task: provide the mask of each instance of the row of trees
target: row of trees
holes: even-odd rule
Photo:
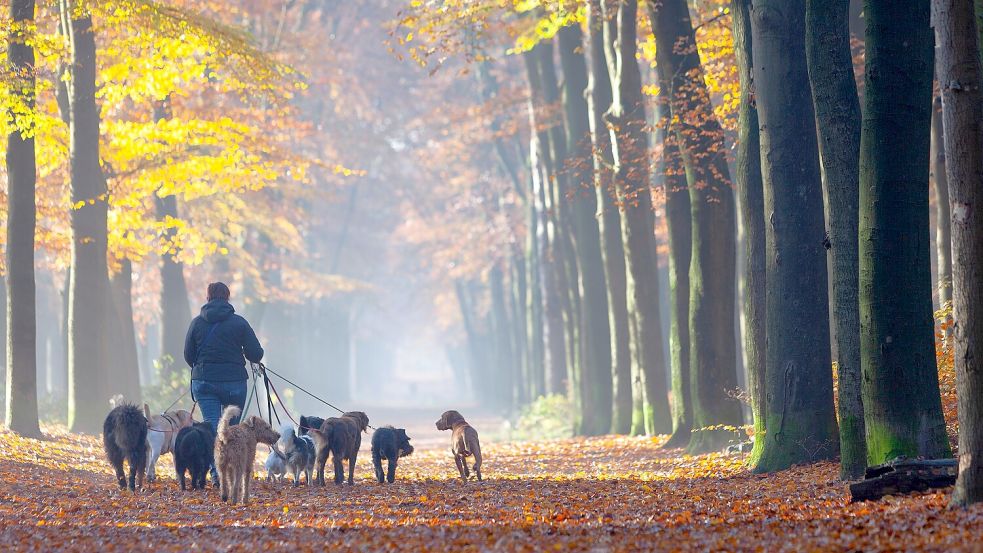
[[[59,325],[35,316],[35,267],[63,276],[64,313],[44,313],[65,321],[57,333],[66,345],[68,424],[73,431],[97,431],[113,395],[139,402],[141,378],[137,342],[158,341],[163,381],[181,374],[184,336],[191,316],[188,290],[218,277],[240,285],[258,324],[266,302],[314,300],[319,309],[333,291],[354,289],[351,281],[336,277],[306,252],[321,252],[306,243],[305,212],[323,208],[328,195],[314,191],[310,184],[332,185],[357,172],[332,162],[339,157],[326,141],[311,139],[317,104],[303,95],[306,77],[281,61],[306,48],[286,35],[285,27],[296,33],[331,22],[312,2],[273,16],[261,2],[236,12],[223,3],[120,2],[15,2],[0,21],[8,63],[0,75],[6,160],[3,216],[7,226],[3,270],[7,304],[6,420],[9,427],[26,435],[38,435],[36,363],[46,345],[37,343],[37,330]],[[147,341],[148,319],[155,319],[160,336]]]
[[[499,405],[520,405],[544,393],[569,394],[576,404],[578,433],[673,433],[669,443],[697,452],[719,449],[743,421],[736,393],[738,368],[733,297],[740,280],[744,353],[755,438],[752,463],[757,471],[781,470],[799,462],[840,457],[844,479],[859,477],[866,466],[901,456],[936,458],[951,454],[940,397],[934,338],[929,229],[929,162],[934,60],[938,61],[947,151],[977,149],[959,160],[978,160],[978,144],[960,136],[979,132],[978,104],[964,98],[979,92],[979,78],[965,73],[978,52],[971,1],[963,0],[951,19],[935,18],[943,51],[935,59],[929,3],[866,2],[862,97],[858,92],[850,30],[860,10],[846,0],[732,1],[694,26],[686,0],[638,3],[630,1],[543,2],[503,14],[497,4],[447,3],[439,11],[417,3],[400,22],[422,38],[403,46],[422,65],[437,65],[435,53],[461,48],[485,67],[497,38],[482,18],[506,17],[524,68],[528,89],[528,128],[516,124],[488,140],[508,144],[511,156],[499,155],[502,172],[513,180],[525,219],[506,254],[488,270],[491,321],[484,336],[475,330],[476,302],[460,292],[476,364],[510,384],[495,388]],[[738,97],[735,157],[730,160],[718,104],[732,97],[714,94],[706,46],[695,38],[700,27],[730,22]],[[954,236],[953,272],[956,335],[973,328],[973,285],[958,274],[978,266],[968,256],[980,239]],[[664,215],[668,240],[669,329],[660,323],[655,212]],[[960,429],[969,437],[975,412],[969,405],[973,355],[956,360],[960,383]],[[658,102],[647,102],[638,47],[651,31]],[[736,205],[740,208],[744,256],[740,278],[736,279]],[[971,210],[949,196],[961,232],[969,232]],[[978,173],[958,173],[963,195],[979,192]],[[963,110],[959,126],[950,123],[948,105]],[[516,147],[514,134],[527,129],[528,146]],[[951,162],[945,166],[949,195],[955,190]],[[668,331],[670,367],[664,365],[663,333]],[[963,74],[943,78],[954,66]],[[946,186],[937,169],[936,186]]]

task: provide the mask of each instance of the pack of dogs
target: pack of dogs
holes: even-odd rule
[[[182,490],[187,490],[189,476],[191,490],[207,489],[207,476],[213,465],[217,470],[221,499],[234,505],[248,502],[256,451],[259,444],[264,444],[270,449],[265,464],[268,482],[282,483],[285,476],[291,475],[294,486],[307,485],[325,486],[325,466],[331,456],[335,485],[343,485],[346,479],[345,464],[347,462],[347,483],[354,486],[354,474],[362,436],[370,428],[368,415],[360,411],[347,412],[337,417],[301,416],[297,426],[284,422],[277,431],[261,417],[252,416],[240,421],[241,409],[231,405],[224,409],[215,430],[209,422],[194,421],[192,412],[181,409],[152,416],[146,403],[142,412],[136,405],[122,403],[113,408],[103,423],[103,440],[106,457],[113,468],[120,488],[134,491],[156,480],[156,463],[163,454],[171,453],[178,482]],[[451,451],[460,477],[467,482],[473,469],[477,481],[482,480],[481,471],[482,457],[477,432],[458,411],[445,411],[435,425],[438,430],[452,431]],[[411,455],[414,450],[405,429],[383,426],[375,430],[371,439],[371,452],[375,478],[379,484],[394,483],[399,459]]]

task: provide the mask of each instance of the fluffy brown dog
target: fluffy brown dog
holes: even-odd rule
[[[477,431],[469,425],[460,413],[454,410],[444,412],[436,424],[437,430],[452,430],[452,452],[461,477],[466,481],[470,476],[467,458],[473,456],[475,461],[473,467],[477,480],[482,481],[480,469],[482,462],[481,450]]]
[[[147,478],[148,482],[153,482],[156,478],[155,465],[159,457],[164,454],[173,452],[176,439],[179,432],[183,428],[192,426],[194,422],[191,412],[181,409],[170,411],[157,415],[151,415],[149,407],[145,402],[144,412],[148,422],[148,430],[147,441],[148,455]]]
[[[271,446],[279,439],[280,435],[262,418],[253,416],[233,426],[229,425],[230,420],[240,415],[241,411],[237,406],[227,406],[218,424],[218,430],[215,445],[215,463],[219,473],[222,502],[230,500],[233,505],[239,502],[247,504],[257,443],[261,442]]]
[[[369,422],[367,415],[363,412],[345,412],[341,417],[334,417],[326,419],[319,430],[311,430],[310,433],[315,443],[317,469],[317,477],[315,482],[321,486],[325,486],[324,469],[329,454],[333,455],[333,460],[336,484],[342,484],[344,480],[344,472],[342,461],[347,459],[349,470],[348,483],[352,486],[357,455],[361,441],[361,433],[367,430]]]

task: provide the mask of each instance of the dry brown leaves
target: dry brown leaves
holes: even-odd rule
[[[660,450],[657,440],[617,437],[510,445],[485,444],[484,483],[453,480],[453,463],[445,448],[421,448],[401,464],[398,483],[384,486],[371,481],[371,461],[366,451],[359,459],[355,487],[297,488],[255,480],[253,501],[246,507],[229,507],[219,502],[217,491],[180,493],[169,469],[170,456],[162,457],[157,470],[165,473],[155,485],[135,495],[119,491],[102,456],[100,440],[47,427],[49,439],[37,442],[0,431],[0,550],[155,551],[235,551],[408,550],[444,551],[687,550],[832,551],[844,550],[978,549],[983,531],[983,508],[947,510],[948,490],[850,505],[846,486],[837,480],[837,465],[826,462],[765,476],[749,474],[739,456],[716,455],[692,457]]]

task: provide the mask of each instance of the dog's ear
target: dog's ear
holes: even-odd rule
[[[257,417],[253,416],[240,423],[247,427],[251,429],[255,428],[256,421],[255,423],[255,421]]]

